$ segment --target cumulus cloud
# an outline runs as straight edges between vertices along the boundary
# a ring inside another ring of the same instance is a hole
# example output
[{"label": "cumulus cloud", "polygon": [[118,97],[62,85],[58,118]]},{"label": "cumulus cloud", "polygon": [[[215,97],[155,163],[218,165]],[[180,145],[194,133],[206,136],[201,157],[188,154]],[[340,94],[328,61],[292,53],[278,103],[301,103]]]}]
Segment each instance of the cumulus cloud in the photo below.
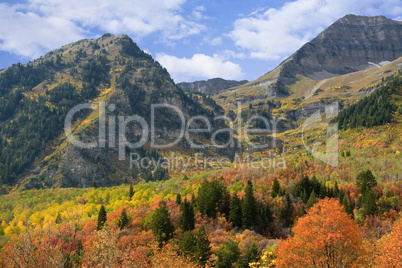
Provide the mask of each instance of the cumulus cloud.
[{"label": "cumulus cloud", "polygon": [[213,57],[203,54],[196,54],[191,58],[180,58],[162,53],[156,54],[156,59],[166,68],[176,82],[189,81],[193,81],[199,79],[208,79],[216,77],[220,77],[226,79],[240,79],[244,77],[244,75],[239,65],[229,61],[224,60],[223,58],[216,54],[212,56]]},{"label": "cumulus cloud", "polygon": [[136,38],[141,38],[154,33],[158,33],[162,42],[173,42],[189,36],[198,34],[206,30],[206,26],[198,22],[203,11],[202,7],[195,7],[198,18],[187,18],[182,15],[182,7],[186,0],[167,0],[163,1],[157,0],[85,0],[28,0],[19,4],[0,4],[0,44],[0,49],[28,57],[34,58],[47,50],[56,48],[66,43],[85,37],[94,37],[90,30],[98,30],[117,34],[126,33]]},{"label": "cumulus cloud", "polygon": [[18,6],[10,6],[6,4],[0,4],[0,32],[0,50],[4,50],[24,57],[33,58],[40,56],[43,52],[48,50],[84,37],[84,31],[79,27],[70,21],[56,16],[41,17],[34,13],[29,12],[25,13],[18,10]]},{"label": "cumulus cloud", "polygon": [[369,15],[393,14],[395,17],[400,15],[402,11],[400,0],[369,0],[365,1],[357,0],[298,0],[291,2],[286,2],[280,9],[257,9],[248,16],[234,21],[234,28],[229,35],[238,47],[247,51],[250,57],[268,60],[277,60],[289,55],[315,36],[339,18],[349,13]]}]

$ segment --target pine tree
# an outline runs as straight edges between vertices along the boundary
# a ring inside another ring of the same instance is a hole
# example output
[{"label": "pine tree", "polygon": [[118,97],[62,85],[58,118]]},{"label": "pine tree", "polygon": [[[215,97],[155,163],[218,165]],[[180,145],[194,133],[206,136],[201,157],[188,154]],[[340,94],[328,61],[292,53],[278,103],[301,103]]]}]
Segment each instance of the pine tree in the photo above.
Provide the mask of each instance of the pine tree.
[{"label": "pine tree", "polygon": [[230,205],[229,222],[231,222],[233,227],[237,227],[241,228],[242,226],[242,214],[241,201],[238,197],[236,193],[231,197],[230,201]]},{"label": "pine tree", "polygon": [[193,255],[195,250],[195,245],[194,241],[196,241],[196,237],[194,236],[192,232],[185,232],[183,238],[179,243],[179,252],[187,256]]},{"label": "pine tree", "polygon": [[284,222],[286,227],[290,227],[293,221],[292,218],[293,210],[293,206],[292,206],[289,194],[287,192],[285,199],[285,207],[283,208],[282,209],[280,213],[281,218]]},{"label": "pine tree", "polygon": [[253,186],[251,182],[249,180],[245,189],[245,195],[244,199],[242,203],[242,225],[243,229],[248,229],[252,228],[255,224],[257,216],[257,204],[253,194]]},{"label": "pine tree", "polygon": [[334,197],[337,198],[339,197],[339,189],[337,181],[335,181],[333,193]]},{"label": "pine tree", "polygon": [[222,187],[221,197],[218,201],[217,205],[218,211],[222,216],[223,214],[228,221],[230,210],[230,200],[231,198],[229,193],[226,188],[227,187]]},{"label": "pine tree", "polygon": [[126,209],[124,208],[121,213],[119,220],[118,225],[121,230],[125,228],[128,224],[129,223],[129,219],[126,212]]},{"label": "pine tree", "polygon": [[259,261],[258,260],[259,254],[259,250],[256,242],[254,241],[253,241],[250,246],[247,250],[245,254],[240,258],[238,264],[237,263],[236,267],[244,268],[246,268],[250,267],[249,264],[250,263]]},{"label": "pine tree", "polygon": [[223,243],[225,244],[220,245],[218,253],[217,267],[222,268],[232,268],[234,263],[238,261],[240,255],[240,251],[237,243],[232,240],[227,240]]},{"label": "pine tree", "polygon": [[376,204],[375,198],[371,190],[372,189],[366,189],[366,192],[364,193],[363,200],[364,215],[367,216],[375,215],[377,213],[378,209],[377,205]]},{"label": "pine tree", "polygon": [[318,199],[314,190],[311,193],[309,198],[306,204],[307,208],[311,208],[312,206],[318,202]]},{"label": "pine tree", "polygon": [[203,226],[202,226],[199,231],[197,237],[195,245],[195,257],[198,263],[202,265],[205,265],[209,259],[211,255],[211,249],[210,242],[206,233],[205,227]]},{"label": "pine tree", "polygon": [[182,213],[179,219],[179,223],[180,227],[184,232],[193,230],[195,226],[195,220],[193,207],[192,207],[190,202],[186,201],[188,200],[186,198],[182,203],[180,207],[180,209]]},{"label": "pine tree", "polygon": [[62,222],[62,220],[60,212],[58,212],[57,215],[55,222],[57,224],[63,223]]},{"label": "pine tree", "polygon": [[344,195],[341,201],[341,204],[344,208],[345,212],[353,217],[353,205],[347,201],[346,195],[345,197]]},{"label": "pine tree", "polygon": [[280,185],[277,179],[278,178],[275,178],[273,184],[272,189],[271,196],[274,198],[279,195],[280,195],[281,191]]},{"label": "pine tree", "polygon": [[178,205],[182,204],[181,203],[181,196],[179,192],[176,196],[176,201],[174,202]]},{"label": "pine tree", "polygon": [[161,246],[169,240],[173,235],[175,229],[170,219],[170,213],[167,208],[166,203],[162,200],[159,204],[159,208],[154,211],[151,217],[151,221],[150,226],[158,242],[159,242],[159,246]]},{"label": "pine tree", "polygon": [[268,228],[273,221],[273,216],[271,211],[269,205],[260,204],[258,205],[259,209],[259,218],[261,219],[263,226],[264,229]]},{"label": "pine tree", "polygon": [[360,187],[360,193],[364,195],[364,194],[366,191],[366,189],[370,190],[377,185],[377,182],[374,176],[370,170],[366,170],[358,174],[358,175],[356,178],[357,185]]},{"label": "pine tree", "polygon": [[130,185],[129,192],[128,197],[129,195],[129,200],[131,200],[135,193],[132,185]]},{"label": "pine tree", "polygon": [[107,214],[104,206],[102,204],[101,207],[99,211],[98,216],[97,229],[98,231],[102,229],[107,219]]},{"label": "pine tree", "polygon": [[320,184],[320,192],[319,190],[320,194],[320,198],[326,198],[324,197],[328,196],[327,188],[326,188],[324,184]]}]

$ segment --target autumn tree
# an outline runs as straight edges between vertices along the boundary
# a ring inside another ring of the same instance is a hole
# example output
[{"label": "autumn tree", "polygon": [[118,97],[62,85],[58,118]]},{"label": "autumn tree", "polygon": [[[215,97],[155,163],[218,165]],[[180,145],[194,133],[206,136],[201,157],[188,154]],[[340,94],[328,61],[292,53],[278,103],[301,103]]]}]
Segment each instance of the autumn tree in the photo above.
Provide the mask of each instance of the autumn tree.
[{"label": "autumn tree", "polygon": [[391,232],[388,234],[383,236],[377,243],[379,251],[380,251],[377,259],[378,263],[378,267],[389,268],[402,267],[402,222],[400,219],[399,222],[395,222]]},{"label": "autumn tree", "polygon": [[158,208],[152,213],[151,217],[151,221],[150,225],[153,232],[160,246],[162,246],[162,244],[167,242],[170,238],[172,238],[175,228],[170,219],[170,213],[167,208],[166,203],[165,201],[161,201]]},{"label": "autumn tree", "polygon": [[195,219],[194,210],[190,202],[185,199],[181,204],[180,209],[182,213],[180,217],[179,222],[180,227],[184,232],[193,230],[195,226]]},{"label": "autumn tree", "polygon": [[98,231],[102,229],[107,219],[107,214],[104,206],[102,204],[101,207],[99,211],[98,216],[97,229]]},{"label": "autumn tree", "polygon": [[299,219],[297,225],[293,228],[294,236],[290,237],[279,244],[278,255],[276,263],[277,267],[346,267],[360,265],[366,252],[363,247],[363,238],[361,232],[349,215],[345,213],[338,200],[325,198],[321,200],[310,209],[307,214]]},{"label": "autumn tree", "polygon": [[248,181],[245,190],[245,196],[242,202],[242,227],[245,229],[249,229],[253,227],[255,225],[257,217],[257,203],[253,194],[253,186],[251,182],[252,181]]}]

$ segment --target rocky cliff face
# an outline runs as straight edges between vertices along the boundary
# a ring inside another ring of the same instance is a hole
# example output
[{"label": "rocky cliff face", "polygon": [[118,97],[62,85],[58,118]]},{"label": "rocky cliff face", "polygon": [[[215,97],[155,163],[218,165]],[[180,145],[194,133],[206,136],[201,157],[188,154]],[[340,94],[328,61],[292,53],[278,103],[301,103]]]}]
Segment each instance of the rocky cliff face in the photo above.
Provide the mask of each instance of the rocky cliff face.
[{"label": "rocky cliff face", "polygon": [[237,81],[231,80],[227,80],[220,78],[214,78],[206,81],[202,80],[201,81],[189,82],[185,82],[179,83],[176,85],[182,89],[182,90],[187,91],[199,91],[204,93],[208,95],[213,95],[218,93],[226,89],[233,87],[239,86],[248,82],[247,80]]},{"label": "rocky cliff face", "polygon": [[294,82],[298,73],[314,80],[320,80],[365,69],[377,67],[385,62],[395,60],[402,56],[402,22],[389,19],[383,16],[370,17],[350,15],[347,15],[337,21],[305,45],[292,55],[290,60],[283,64],[280,74],[280,79],[287,84]]}]

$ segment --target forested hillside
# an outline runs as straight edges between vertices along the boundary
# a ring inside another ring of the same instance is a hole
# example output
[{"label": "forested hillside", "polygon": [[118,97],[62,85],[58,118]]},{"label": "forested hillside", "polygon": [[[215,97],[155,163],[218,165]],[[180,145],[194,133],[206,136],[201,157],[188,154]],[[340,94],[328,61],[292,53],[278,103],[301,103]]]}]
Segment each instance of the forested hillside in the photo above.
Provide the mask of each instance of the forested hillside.
[{"label": "forested hillside", "polygon": [[402,85],[402,77],[401,72],[394,77],[389,77],[385,85],[378,89],[369,96],[364,98],[357,103],[341,111],[338,116],[338,121],[340,128],[344,129],[357,127],[361,126],[370,128],[374,126],[383,125],[392,121],[393,113],[402,106],[397,107],[393,98],[394,94],[400,97],[401,93],[400,89]]}]

